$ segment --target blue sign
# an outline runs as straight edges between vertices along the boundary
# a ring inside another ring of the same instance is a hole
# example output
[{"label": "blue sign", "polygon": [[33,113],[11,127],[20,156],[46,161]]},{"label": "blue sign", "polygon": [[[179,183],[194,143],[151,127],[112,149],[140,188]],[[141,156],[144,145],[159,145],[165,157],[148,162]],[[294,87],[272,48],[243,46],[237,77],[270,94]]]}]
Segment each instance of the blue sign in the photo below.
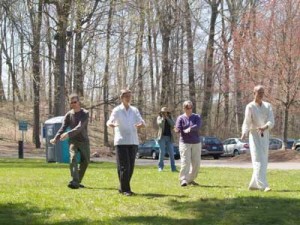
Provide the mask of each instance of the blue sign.
[{"label": "blue sign", "polygon": [[27,131],[28,127],[28,125],[27,121],[19,121],[19,130],[23,131]]}]

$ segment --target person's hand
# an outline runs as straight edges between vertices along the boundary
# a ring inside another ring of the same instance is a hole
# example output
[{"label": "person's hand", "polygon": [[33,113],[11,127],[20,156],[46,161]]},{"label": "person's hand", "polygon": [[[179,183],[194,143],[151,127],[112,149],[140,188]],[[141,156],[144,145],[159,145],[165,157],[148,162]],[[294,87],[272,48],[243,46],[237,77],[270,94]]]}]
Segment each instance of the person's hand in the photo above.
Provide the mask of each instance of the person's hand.
[{"label": "person's hand", "polygon": [[174,132],[179,133],[180,131],[178,128],[174,127],[173,131],[174,129]]},{"label": "person's hand", "polygon": [[262,138],[264,136],[263,132],[269,127],[266,126],[262,126],[264,127],[259,127],[258,126],[257,131],[260,135]]},{"label": "person's hand", "polygon": [[67,139],[69,135],[68,134],[66,131],[65,133],[61,134],[60,139],[60,141],[63,141]]},{"label": "person's hand", "polygon": [[55,138],[54,138],[50,140],[50,143],[54,145],[56,144],[56,142]]},{"label": "person's hand", "polygon": [[111,122],[110,124],[109,122],[109,127],[112,127],[113,128],[118,126],[118,123],[116,122]]},{"label": "person's hand", "polygon": [[191,129],[191,127],[188,128],[182,131],[185,133],[190,133]]},{"label": "person's hand", "polygon": [[140,128],[144,127],[144,124],[142,122],[135,124],[135,126],[136,128]]}]

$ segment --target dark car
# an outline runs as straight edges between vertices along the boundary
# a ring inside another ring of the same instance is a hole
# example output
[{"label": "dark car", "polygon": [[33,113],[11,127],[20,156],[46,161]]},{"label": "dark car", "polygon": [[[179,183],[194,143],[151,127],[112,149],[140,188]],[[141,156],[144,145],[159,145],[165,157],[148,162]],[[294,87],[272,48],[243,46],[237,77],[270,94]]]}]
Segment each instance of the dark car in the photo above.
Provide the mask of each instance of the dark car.
[{"label": "dark car", "polygon": [[292,139],[288,138],[285,144],[285,148],[288,149],[292,149],[293,145],[295,141],[295,139]]},{"label": "dark car", "polygon": [[213,156],[214,159],[219,159],[220,157],[224,152],[223,143],[217,137],[211,136],[202,136],[200,137],[202,145],[202,150],[201,155],[204,156]]},{"label": "dark car", "polygon": [[[155,139],[151,139],[149,140],[148,140],[138,146],[138,151],[136,157],[137,158],[147,157],[151,157],[153,159],[158,159],[159,155],[159,152],[160,148],[157,140]],[[180,159],[180,155],[178,146],[174,145],[173,144],[174,154],[174,158],[176,159]],[[166,151],[165,157],[169,157],[168,153]]]},{"label": "dark car", "polygon": [[300,152],[300,139],[296,140],[295,140],[292,147],[292,150],[295,150]]}]

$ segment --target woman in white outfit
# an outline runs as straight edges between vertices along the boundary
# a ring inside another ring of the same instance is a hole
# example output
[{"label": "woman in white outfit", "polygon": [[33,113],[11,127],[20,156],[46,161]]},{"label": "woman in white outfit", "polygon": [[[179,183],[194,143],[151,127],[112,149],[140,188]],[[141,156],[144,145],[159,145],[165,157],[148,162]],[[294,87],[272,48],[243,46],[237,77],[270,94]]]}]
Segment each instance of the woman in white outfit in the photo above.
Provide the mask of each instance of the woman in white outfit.
[{"label": "woman in white outfit", "polygon": [[261,85],[259,85],[254,87],[254,101],[250,102],[246,107],[244,121],[242,127],[242,134],[241,139],[244,139],[249,133],[249,138],[250,150],[253,168],[252,178],[249,185],[249,190],[263,190],[267,192],[271,190],[268,184],[267,179],[267,172],[268,158],[270,129],[274,127],[274,118],[271,104],[262,100],[264,95],[264,87]]}]

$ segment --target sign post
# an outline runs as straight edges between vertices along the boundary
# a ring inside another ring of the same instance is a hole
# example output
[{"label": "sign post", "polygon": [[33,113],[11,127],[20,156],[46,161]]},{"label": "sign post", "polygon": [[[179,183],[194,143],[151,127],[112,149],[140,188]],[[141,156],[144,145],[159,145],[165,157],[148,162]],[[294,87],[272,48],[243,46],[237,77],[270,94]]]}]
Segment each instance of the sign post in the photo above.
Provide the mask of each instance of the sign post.
[{"label": "sign post", "polygon": [[18,154],[20,159],[23,159],[24,157],[24,150],[23,152],[24,146],[24,131],[27,131],[28,124],[27,121],[19,121],[19,130],[22,131],[22,140],[18,142]]}]

